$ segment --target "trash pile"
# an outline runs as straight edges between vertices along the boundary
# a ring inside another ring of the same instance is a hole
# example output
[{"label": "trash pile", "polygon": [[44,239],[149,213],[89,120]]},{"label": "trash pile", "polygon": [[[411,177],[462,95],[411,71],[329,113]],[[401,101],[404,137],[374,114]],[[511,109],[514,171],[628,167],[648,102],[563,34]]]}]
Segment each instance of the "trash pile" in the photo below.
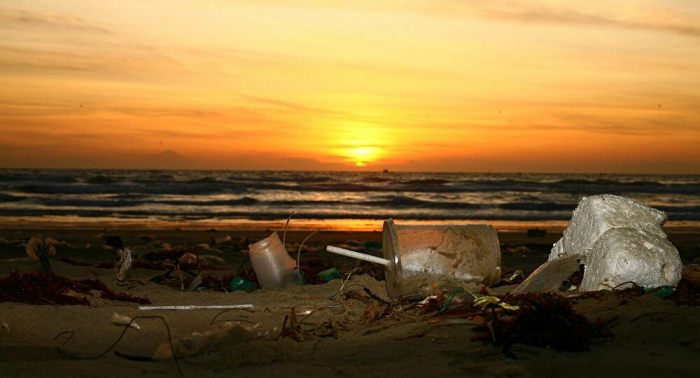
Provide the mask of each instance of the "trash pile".
[{"label": "trash pile", "polygon": [[[301,341],[327,337],[339,338],[355,324],[361,324],[367,332],[373,332],[389,324],[424,321],[433,328],[457,323],[472,325],[476,333],[472,340],[494,344],[506,355],[512,355],[511,346],[516,343],[576,352],[588,350],[594,340],[612,337],[610,321],[588,319],[574,310],[576,300],[601,296],[602,290],[621,297],[651,294],[684,305],[700,305],[700,268],[692,266],[683,267],[678,251],[668,240],[662,228],[667,215],[636,201],[612,195],[586,197],[580,202],[560,240],[555,243],[547,261],[527,277],[522,271],[503,273],[501,265],[501,248],[496,230],[488,225],[400,226],[389,220],[384,222],[381,244],[364,245],[366,254],[351,250],[362,246],[360,242],[339,246],[327,246],[326,251],[362,261],[351,271],[339,271],[331,262],[320,259],[299,259],[303,251],[318,251],[304,246],[313,233],[294,247],[297,256],[289,254],[284,232],[281,240],[277,231],[254,243],[246,239],[220,238],[208,244],[174,246],[147,237],[145,246],[126,248],[121,240],[112,237],[106,245],[115,250],[117,259],[97,266],[114,270],[115,283],[129,290],[129,269],[142,268],[164,271],[148,281],[180,290],[253,291],[259,288],[285,290],[294,285],[321,284],[340,279],[340,289],[321,303],[306,309],[301,304],[284,310],[284,320],[279,329],[264,331],[257,324],[247,325],[230,321],[218,328],[162,343],[150,359],[159,361],[202,354],[219,345],[264,337],[285,338]],[[56,254],[57,241],[37,235],[26,244],[27,257],[41,265],[42,272],[21,274],[14,270],[9,277],[0,277],[0,300],[39,304],[88,304],[92,290],[99,290],[101,298],[149,304],[150,300],[112,291],[100,280],[71,280],[51,273],[50,258]],[[159,311],[256,309],[254,304],[194,305],[175,303],[167,306],[141,306],[138,311]],[[244,253],[246,258],[234,274],[204,274],[205,270],[220,270],[224,262],[222,249]],[[386,296],[359,284],[347,284],[351,276],[365,273],[384,278]],[[139,329],[132,318],[114,313],[112,323],[126,328]],[[303,321],[314,313],[328,319],[314,324]],[[530,250],[524,247],[513,251],[525,253]],[[535,237],[545,236],[544,232],[532,232]]]}]

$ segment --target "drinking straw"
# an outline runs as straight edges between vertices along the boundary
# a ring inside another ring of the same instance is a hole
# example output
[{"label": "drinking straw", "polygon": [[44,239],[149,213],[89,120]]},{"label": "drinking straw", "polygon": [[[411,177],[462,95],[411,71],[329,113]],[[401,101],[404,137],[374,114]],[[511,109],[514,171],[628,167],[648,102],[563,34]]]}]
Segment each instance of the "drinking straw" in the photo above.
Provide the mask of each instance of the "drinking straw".
[{"label": "drinking straw", "polygon": [[139,310],[143,311],[160,310],[195,310],[200,309],[217,310],[240,309],[253,308],[253,304],[242,304],[240,305],[205,305],[201,306],[195,305],[173,306],[140,306]]},{"label": "drinking straw", "polygon": [[327,246],[326,251],[333,253],[338,254],[357,259],[379,264],[389,268],[392,261],[385,259],[361,253],[337,247],[331,246]]}]

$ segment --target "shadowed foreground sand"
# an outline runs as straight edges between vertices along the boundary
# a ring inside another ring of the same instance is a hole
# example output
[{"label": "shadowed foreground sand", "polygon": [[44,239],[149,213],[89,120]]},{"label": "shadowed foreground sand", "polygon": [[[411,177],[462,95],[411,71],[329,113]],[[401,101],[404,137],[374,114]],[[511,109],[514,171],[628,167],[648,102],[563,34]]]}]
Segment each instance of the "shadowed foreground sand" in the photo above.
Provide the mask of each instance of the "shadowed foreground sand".
[{"label": "shadowed foreground sand", "polygon": [[[573,301],[574,309],[592,321],[599,319],[608,323],[612,336],[592,340],[589,352],[558,352],[552,349],[515,344],[506,352],[491,343],[471,341],[474,336],[485,334],[474,327],[484,322],[483,317],[440,318],[439,309],[413,309],[387,304],[384,283],[367,275],[353,275],[341,294],[329,300],[342,287],[339,279],[320,285],[292,286],[285,289],[261,289],[251,293],[205,290],[198,292],[184,291],[148,281],[163,270],[136,268],[129,271],[130,286],[117,286],[112,269],[94,267],[114,259],[115,251],[103,249],[105,234],[119,235],[127,246],[139,246],[156,240],[180,247],[186,240],[194,244],[215,242],[228,235],[235,241],[242,237],[256,242],[269,232],[140,230],[0,230],[0,275],[7,276],[13,268],[25,273],[39,270],[38,264],[29,262],[16,242],[39,233],[67,243],[58,246],[57,257],[71,263],[52,260],[52,270],[59,275],[77,279],[97,278],[113,290],[151,299],[153,305],[208,305],[253,304],[253,310],[228,311],[212,322],[220,311],[138,311],[138,304],[90,297],[91,306],[63,306],[0,302],[0,375],[8,377],[53,375],[78,377],[179,376],[175,361],[147,362],[133,360],[148,357],[168,338],[164,325],[158,319],[138,319],[141,330],[130,329],[112,351],[97,359],[76,360],[58,352],[56,348],[66,342],[67,334],[53,340],[61,332],[74,331],[72,338],[61,350],[77,357],[95,356],[105,351],[120,335],[124,327],[110,324],[113,313],[130,316],[149,315],[163,316],[175,339],[221,327],[226,321],[238,321],[245,326],[258,325],[255,332],[264,336],[247,341],[245,333],[230,339],[205,354],[177,360],[183,376],[302,377],[355,376],[370,377],[393,376],[637,376],[697,376],[700,353],[700,307],[684,306],[650,295],[614,295],[606,292],[596,297]],[[550,247],[559,236],[552,232],[543,237],[530,237],[523,233],[501,233],[504,273],[520,269],[529,273],[545,260]],[[314,235],[308,251],[302,254],[302,262],[312,259],[328,260],[344,273],[352,269],[355,261],[318,251],[327,244],[341,245],[356,240],[361,247],[380,240],[380,232],[327,232]],[[224,269],[204,271],[218,277],[235,272],[245,257],[242,245],[221,246]],[[699,233],[670,234],[670,239],[680,250],[687,265],[698,256]],[[298,245],[308,232],[288,232],[289,245]],[[294,306],[297,324],[288,319],[284,331],[282,327]]]}]

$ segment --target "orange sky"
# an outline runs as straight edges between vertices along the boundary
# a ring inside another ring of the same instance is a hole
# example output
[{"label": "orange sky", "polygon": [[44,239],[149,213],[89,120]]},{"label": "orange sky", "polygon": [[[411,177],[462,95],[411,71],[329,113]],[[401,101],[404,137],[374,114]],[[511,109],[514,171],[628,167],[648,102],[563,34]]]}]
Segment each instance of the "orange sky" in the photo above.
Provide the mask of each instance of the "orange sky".
[{"label": "orange sky", "polygon": [[0,167],[370,170],[557,172],[700,173],[700,3],[696,0],[631,0],[611,9],[608,1],[364,0],[342,1],[225,0],[171,1],[65,1],[3,2],[0,7]]}]

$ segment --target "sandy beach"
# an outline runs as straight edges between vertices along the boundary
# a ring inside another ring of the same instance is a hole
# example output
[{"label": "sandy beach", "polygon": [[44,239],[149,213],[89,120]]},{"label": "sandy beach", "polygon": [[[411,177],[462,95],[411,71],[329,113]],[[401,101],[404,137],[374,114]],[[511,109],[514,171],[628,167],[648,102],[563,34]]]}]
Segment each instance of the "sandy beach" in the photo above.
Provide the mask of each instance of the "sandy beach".
[{"label": "sandy beach", "polygon": [[[127,286],[117,286],[113,269],[104,264],[115,261],[116,250],[104,248],[108,236],[119,236],[125,246],[136,247],[152,243],[168,243],[173,248],[204,243],[216,247],[225,262],[202,272],[215,278],[235,273],[246,258],[246,244],[269,236],[269,230],[245,231],[232,230],[46,229],[5,229],[0,230],[0,276],[7,277],[14,268],[24,273],[40,271],[39,265],[28,260],[20,243],[39,233],[60,241],[50,267],[56,275],[76,279],[98,279],[112,290],[149,299],[152,305],[217,305],[252,304],[252,309],[236,310],[139,311],[139,304],[105,299],[96,294],[87,296],[90,306],[77,305],[0,303],[2,361],[0,365],[1,376],[41,376],[60,371],[62,376],[224,376],[265,377],[279,375],[290,377],[364,376],[597,376],[632,375],[641,377],[665,375],[696,376],[700,351],[700,307],[683,305],[651,295],[607,292],[571,301],[574,310],[593,322],[607,323],[607,333],[591,339],[586,351],[574,352],[514,343],[507,348],[492,342],[472,340],[484,335],[482,327],[489,315],[467,316],[448,311],[441,313],[434,303],[421,307],[388,300],[384,283],[369,266],[351,277],[339,295],[341,281],[276,289],[259,289],[252,292],[225,292],[222,288],[187,291],[151,280],[166,270],[134,268],[129,271]],[[121,336],[125,326],[112,324],[113,313],[130,317],[161,316],[174,339],[191,337],[193,333],[218,332],[224,327],[237,327],[223,341],[209,347],[198,355],[154,362],[150,360],[160,345],[168,342],[167,330],[160,318],[134,319],[141,329],[129,329],[114,347],[100,358],[92,358],[105,352]],[[546,260],[551,245],[560,236],[557,231],[534,237],[522,232],[500,232],[504,277],[519,269],[529,273]],[[321,251],[327,245],[346,245],[373,254],[381,232],[333,232],[316,233],[301,255],[302,264],[320,260],[346,274],[355,268],[355,260]],[[700,238],[698,231],[668,234],[688,265],[698,262]],[[287,232],[288,250],[296,250],[309,231]]]},{"label": "sandy beach", "polygon": [[0,377],[346,378],[477,377],[700,377],[700,14],[700,1],[322,1],[26,1],[3,1],[0,14]]}]

